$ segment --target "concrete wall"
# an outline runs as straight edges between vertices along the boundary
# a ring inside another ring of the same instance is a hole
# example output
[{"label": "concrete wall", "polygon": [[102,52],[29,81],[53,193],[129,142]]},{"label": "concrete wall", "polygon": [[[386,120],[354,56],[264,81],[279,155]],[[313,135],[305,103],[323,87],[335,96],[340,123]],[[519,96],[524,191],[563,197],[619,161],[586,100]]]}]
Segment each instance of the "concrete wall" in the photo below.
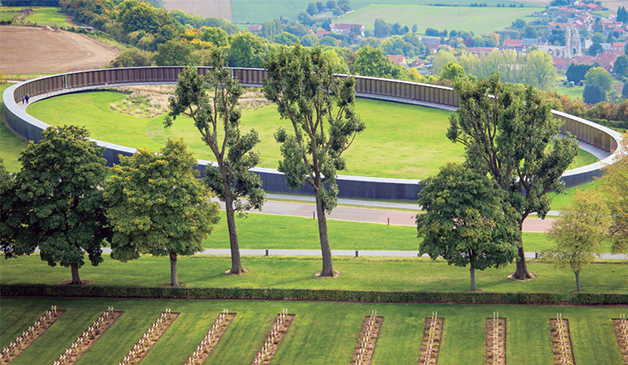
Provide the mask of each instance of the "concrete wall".
[{"label": "concrete wall", "polygon": [[[17,104],[25,94],[42,98],[97,88],[139,84],[159,84],[176,83],[183,67],[139,67],[131,68],[84,71],[43,77],[18,84],[6,89],[3,95],[5,106],[5,117],[10,128],[24,138],[37,142],[41,139],[41,133],[48,125],[29,115]],[[360,97],[452,110],[458,107],[458,93],[447,87],[394,80],[381,79],[368,77],[356,77],[356,95]],[[418,180],[374,178],[347,176],[338,176],[339,197],[345,198],[387,200],[416,200],[421,187]],[[553,111],[554,116],[564,121],[561,133],[569,132],[582,141],[607,152],[615,151],[621,138],[620,134],[595,123],[561,112]],[[257,168],[253,170],[261,176],[266,191],[273,193],[313,194],[312,188],[306,185],[297,190],[291,190],[286,186],[284,175],[273,169]],[[612,155],[603,161],[567,172],[562,176],[568,187],[575,186],[590,182],[601,174],[601,169],[605,164],[612,163],[616,156]],[[264,69],[232,68],[232,76],[246,86],[260,87],[267,74]],[[132,155],[136,149],[97,140],[98,145],[108,147],[104,154],[110,166],[119,162],[118,155]],[[202,171],[209,161],[199,161],[198,169]],[[199,73],[205,74],[207,67],[198,67]]]}]

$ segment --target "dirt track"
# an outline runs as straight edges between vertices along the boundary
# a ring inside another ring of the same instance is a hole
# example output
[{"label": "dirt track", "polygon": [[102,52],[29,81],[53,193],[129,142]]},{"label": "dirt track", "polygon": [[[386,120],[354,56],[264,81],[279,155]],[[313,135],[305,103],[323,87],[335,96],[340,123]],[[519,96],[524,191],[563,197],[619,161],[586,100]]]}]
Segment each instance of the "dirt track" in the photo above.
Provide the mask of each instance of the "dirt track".
[{"label": "dirt track", "polygon": [[119,52],[82,34],[59,31],[46,30],[46,28],[40,28],[16,26],[0,26],[0,70],[7,74],[26,74],[66,72],[99,68],[107,64],[116,57]]}]

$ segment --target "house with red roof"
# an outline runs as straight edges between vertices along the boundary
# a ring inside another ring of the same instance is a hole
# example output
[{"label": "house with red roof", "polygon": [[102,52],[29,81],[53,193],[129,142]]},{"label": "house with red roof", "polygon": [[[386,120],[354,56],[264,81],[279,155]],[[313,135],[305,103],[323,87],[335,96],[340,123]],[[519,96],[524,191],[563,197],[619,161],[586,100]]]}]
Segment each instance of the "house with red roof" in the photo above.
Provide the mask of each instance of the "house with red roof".
[{"label": "house with red roof", "polygon": [[337,33],[346,34],[350,33],[352,28],[356,25],[360,31],[360,34],[363,38],[364,34],[365,28],[362,24],[360,24],[336,23],[338,24],[331,24],[330,27],[331,31]]},{"label": "house with red roof", "polygon": [[262,27],[261,25],[249,25],[248,30],[250,32],[254,34],[258,34],[261,31]]},{"label": "house with red roof", "polygon": [[402,55],[388,55],[387,57],[392,61],[394,65],[406,65],[406,60],[404,56]]}]

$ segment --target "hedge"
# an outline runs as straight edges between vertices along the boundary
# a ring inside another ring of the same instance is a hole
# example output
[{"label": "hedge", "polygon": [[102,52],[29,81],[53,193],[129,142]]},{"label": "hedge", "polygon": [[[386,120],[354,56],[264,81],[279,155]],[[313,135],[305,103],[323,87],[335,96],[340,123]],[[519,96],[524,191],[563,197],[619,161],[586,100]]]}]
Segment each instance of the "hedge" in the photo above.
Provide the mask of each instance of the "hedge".
[{"label": "hedge", "polygon": [[13,7],[21,6],[24,7],[32,6],[53,7],[59,7],[59,0],[2,0],[1,2],[2,6]]},{"label": "hedge", "polygon": [[596,305],[628,304],[628,294],[594,293],[564,294],[542,293],[440,292],[428,292],[412,291],[398,292],[296,289],[214,288],[158,287],[120,286],[102,286],[94,285],[80,286],[58,285],[37,285],[16,284],[0,286],[0,296],[41,296],[64,297],[104,297],[127,298],[169,298],[192,299],[247,299],[270,300],[312,300],[335,301],[376,302],[403,303],[412,302],[443,303],[476,304],[495,304],[499,303],[516,304],[563,304]]}]

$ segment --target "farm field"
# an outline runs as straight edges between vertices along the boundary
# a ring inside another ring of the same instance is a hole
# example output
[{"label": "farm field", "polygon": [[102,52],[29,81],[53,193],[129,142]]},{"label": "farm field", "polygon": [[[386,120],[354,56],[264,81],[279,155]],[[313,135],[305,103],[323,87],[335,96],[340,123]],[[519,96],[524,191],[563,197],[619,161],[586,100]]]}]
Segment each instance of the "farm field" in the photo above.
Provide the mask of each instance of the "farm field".
[{"label": "farm field", "polygon": [[524,8],[468,7],[443,7],[412,5],[379,5],[370,5],[334,20],[333,23],[359,23],[364,25],[366,29],[374,30],[374,20],[379,17],[389,23],[397,23],[411,27],[414,23],[419,25],[419,33],[423,34],[428,27],[440,30],[447,28],[448,31],[455,30],[459,31],[464,30],[472,31],[476,34],[489,34],[493,31],[503,29],[511,24],[515,19],[524,19],[528,15],[543,8]]},{"label": "farm field", "polygon": [[[71,26],[71,24],[67,22],[67,16],[63,14],[59,13],[60,7],[28,7],[34,11],[34,14],[25,18],[25,22],[36,23],[39,25],[48,25],[61,27],[64,26]],[[6,21],[14,19],[15,16],[20,15],[17,11],[21,10],[25,7],[4,7],[0,6],[0,20]]]},{"label": "farm field", "polygon": [[190,14],[195,14],[204,18],[209,17],[222,18],[233,22],[231,4],[231,0],[166,0],[164,3],[164,8],[168,11],[178,9]]},{"label": "farm field", "polygon": [[18,26],[0,26],[0,68],[7,74],[53,73],[83,70],[99,68],[107,64],[117,56],[119,52],[93,39],[81,34],[59,31],[52,31],[41,28]]},{"label": "farm field", "polygon": [[[265,21],[281,16],[291,19],[296,19],[301,11],[305,11],[310,0],[276,0],[264,2],[260,2],[256,0],[231,0],[231,4],[233,11],[233,21],[236,23],[256,23],[260,24]],[[353,10],[356,11],[370,5],[377,4],[387,5],[392,4],[428,5],[435,3],[430,0],[354,0],[350,2]],[[495,6],[498,4],[512,4],[528,6],[538,6],[538,4],[532,4],[528,1],[494,0],[489,0],[484,2],[490,6]],[[437,3],[451,5],[469,5],[477,2],[469,0],[442,0]]]},{"label": "farm field", "polygon": [[[435,109],[363,99],[357,99],[356,110],[367,126],[367,130],[357,137],[353,145],[346,153],[348,170],[340,173],[344,175],[416,179],[423,179],[437,172],[439,167],[446,162],[462,162],[464,152],[461,144],[452,144],[446,137],[450,112]],[[152,119],[135,117],[112,110],[109,106],[124,99],[126,94],[110,91],[104,91],[60,96],[35,103],[27,109],[30,114],[52,125],[75,124],[86,126],[91,132],[92,138],[130,147],[143,147],[155,152],[164,145],[168,137],[184,139],[198,159],[213,160],[212,155],[198,137],[198,132],[192,123],[183,118],[177,120],[169,130],[163,128],[163,115]],[[261,142],[258,146],[262,161],[261,167],[277,168],[280,157],[279,147],[273,136],[279,126],[288,124],[280,120],[274,106],[268,106],[258,109],[244,110],[242,120],[245,130],[255,129],[259,134]],[[595,157],[581,150],[573,167],[583,166],[596,161]]]},{"label": "farm field", "polygon": [[296,316],[272,363],[281,364],[323,364],[350,363],[352,354],[364,316],[376,310],[384,319],[372,364],[416,364],[419,356],[424,319],[436,311],[439,317],[445,318],[442,344],[438,364],[484,364],[484,351],[485,318],[490,318],[495,310],[507,320],[507,364],[551,364],[553,359],[549,321],[558,312],[569,319],[576,364],[620,364],[622,360],[610,319],[617,318],[624,308],[610,307],[573,307],[501,305],[390,304],[374,303],[267,301],[124,299],[3,298],[3,310],[0,316],[0,326],[4,329],[0,335],[0,346],[5,346],[53,305],[68,310],[57,322],[12,363],[17,364],[52,363],[67,346],[109,306],[124,313],[77,363],[82,364],[116,363],[122,359],[146,329],[165,308],[181,313],[141,364],[178,364],[184,362],[210,327],[219,312],[226,308],[238,314],[205,364],[246,364],[251,363],[275,315],[285,308]]}]

